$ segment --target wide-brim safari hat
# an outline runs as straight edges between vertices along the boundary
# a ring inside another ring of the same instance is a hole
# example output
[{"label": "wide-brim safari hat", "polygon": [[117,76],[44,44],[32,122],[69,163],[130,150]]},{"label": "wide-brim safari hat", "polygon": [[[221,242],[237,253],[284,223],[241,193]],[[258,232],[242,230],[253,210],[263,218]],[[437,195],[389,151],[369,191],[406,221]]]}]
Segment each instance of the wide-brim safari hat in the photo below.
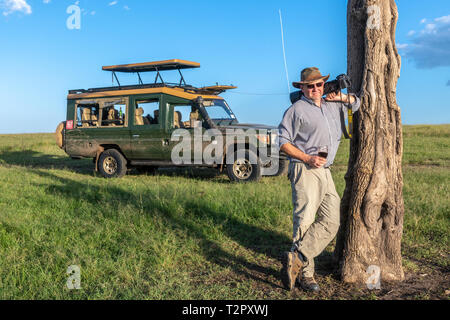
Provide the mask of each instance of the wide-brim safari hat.
[{"label": "wide-brim safari hat", "polygon": [[323,80],[325,83],[330,77],[330,75],[326,76],[322,75],[317,67],[310,67],[312,68],[307,68],[302,71],[301,74],[301,81],[299,82],[293,82],[293,86],[300,89],[300,86],[305,84],[309,84],[315,82],[319,80]]}]

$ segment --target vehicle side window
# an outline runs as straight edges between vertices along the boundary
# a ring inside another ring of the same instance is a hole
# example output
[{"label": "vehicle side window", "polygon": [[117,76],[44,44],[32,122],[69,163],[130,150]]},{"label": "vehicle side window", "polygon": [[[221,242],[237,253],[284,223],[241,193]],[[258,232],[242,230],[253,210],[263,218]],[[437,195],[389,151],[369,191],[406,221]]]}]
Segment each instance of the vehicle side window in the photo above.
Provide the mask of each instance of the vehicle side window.
[{"label": "vehicle side window", "polygon": [[159,100],[137,100],[136,103],[134,125],[139,126],[152,125],[156,125],[160,123],[159,115],[160,105]]},{"label": "vehicle side window", "polygon": [[195,111],[191,105],[174,105],[173,108],[174,111],[173,116],[173,127],[176,128],[193,128],[197,125],[196,124],[197,121],[201,121],[201,117],[198,111]]},{"label": "vehicle side window", "polygon": [[97,127],[98,125],[99,106],[98,104],[95,104],[91,105],[78,105],[77,108],[77,126],[78,128],[82,128]]},{"label": "vehicle side window", "polygon": [[125,104],[116,104],[112,105],[109,105],[102,110],[102,119],[101,126],[104,127],[106,126],[111,127],[117,127],[124,126],[127,107]]}]

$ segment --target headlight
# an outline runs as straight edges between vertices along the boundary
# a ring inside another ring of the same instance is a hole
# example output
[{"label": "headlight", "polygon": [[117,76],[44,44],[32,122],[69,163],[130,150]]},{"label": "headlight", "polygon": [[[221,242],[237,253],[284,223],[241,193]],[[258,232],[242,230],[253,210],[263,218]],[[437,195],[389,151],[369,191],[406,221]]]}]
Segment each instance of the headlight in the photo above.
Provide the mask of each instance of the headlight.
[{"label": "headlight", "polygon": [[258,135],[256,136],[258,140],[264,144],[270,144],[270,135]]}]

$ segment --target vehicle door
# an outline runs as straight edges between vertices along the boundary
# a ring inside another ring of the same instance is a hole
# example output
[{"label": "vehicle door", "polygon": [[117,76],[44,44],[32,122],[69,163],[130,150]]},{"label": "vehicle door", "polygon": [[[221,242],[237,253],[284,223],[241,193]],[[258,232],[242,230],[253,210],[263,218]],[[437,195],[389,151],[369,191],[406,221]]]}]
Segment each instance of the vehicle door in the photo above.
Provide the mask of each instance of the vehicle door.
[{"label": "vehicle door", "polygon": [[167,134],[165,131],[165,109],[161,101],[161,94],[149,95],[135,96],[131,98],[130,130],[131,134],[131,146],[133,157],[133,159],[142,160],[164,160],[164,149],[168,147],[169,144]]},{"label": "vehicle door", "polygon": [[[205,130],[202,124],[201,117],[194,107],[191,101],[183,100],[172,98],[167,101],[169,125],[168,132],[170,136],[170,145],[169,152],[165,155],[166,159],[170,159],[173,163],[176,160],[170,157],[177,157],[179,163],[180,161],[184,164],[192,164],[199,165],[203,164],[203,152],[205,145],[203,141],[203,137]],[[182,142],[185,147],[181,148]],[[190,138],[190,142],[186,140]]]}]

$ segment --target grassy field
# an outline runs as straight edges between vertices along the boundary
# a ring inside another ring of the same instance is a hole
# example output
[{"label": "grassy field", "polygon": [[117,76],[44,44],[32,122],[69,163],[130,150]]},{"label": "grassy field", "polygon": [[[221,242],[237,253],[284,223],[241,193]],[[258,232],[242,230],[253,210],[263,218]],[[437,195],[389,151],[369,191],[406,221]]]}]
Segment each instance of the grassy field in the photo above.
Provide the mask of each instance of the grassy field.
[{"label": "grassy field", "polygon": [[[155,175],[140,175],[134,172],[119,180],[106,180],[94,174],[92,160],[73,161],[55,146],[53,134],[0,135],[0,299],[448,299],[449,280],[450,218],[449,182],[450,178],[450,125],[436,126],[404,126],[404,190],[405,212],[403,252],[406,281],[400,284],[382,284],[382,290],[372,291],[342,284],[333,272],[331,259],[332,245],[317,259],[317,279],[322,288],[321,294],[311,295],[297,289],[292,292],[283,290],[279,276],[281,254],[290,247],[292,210],[290,185],[286,177],[265,178],[258,184],[237,185],[229,183],[227,177],[208,170],[161,170]],[[348,141],[341,146],[333,172],[338,192],[343,195]],[[73,264],[81,268],[81,290],[68,290],[66,269]]]}]

